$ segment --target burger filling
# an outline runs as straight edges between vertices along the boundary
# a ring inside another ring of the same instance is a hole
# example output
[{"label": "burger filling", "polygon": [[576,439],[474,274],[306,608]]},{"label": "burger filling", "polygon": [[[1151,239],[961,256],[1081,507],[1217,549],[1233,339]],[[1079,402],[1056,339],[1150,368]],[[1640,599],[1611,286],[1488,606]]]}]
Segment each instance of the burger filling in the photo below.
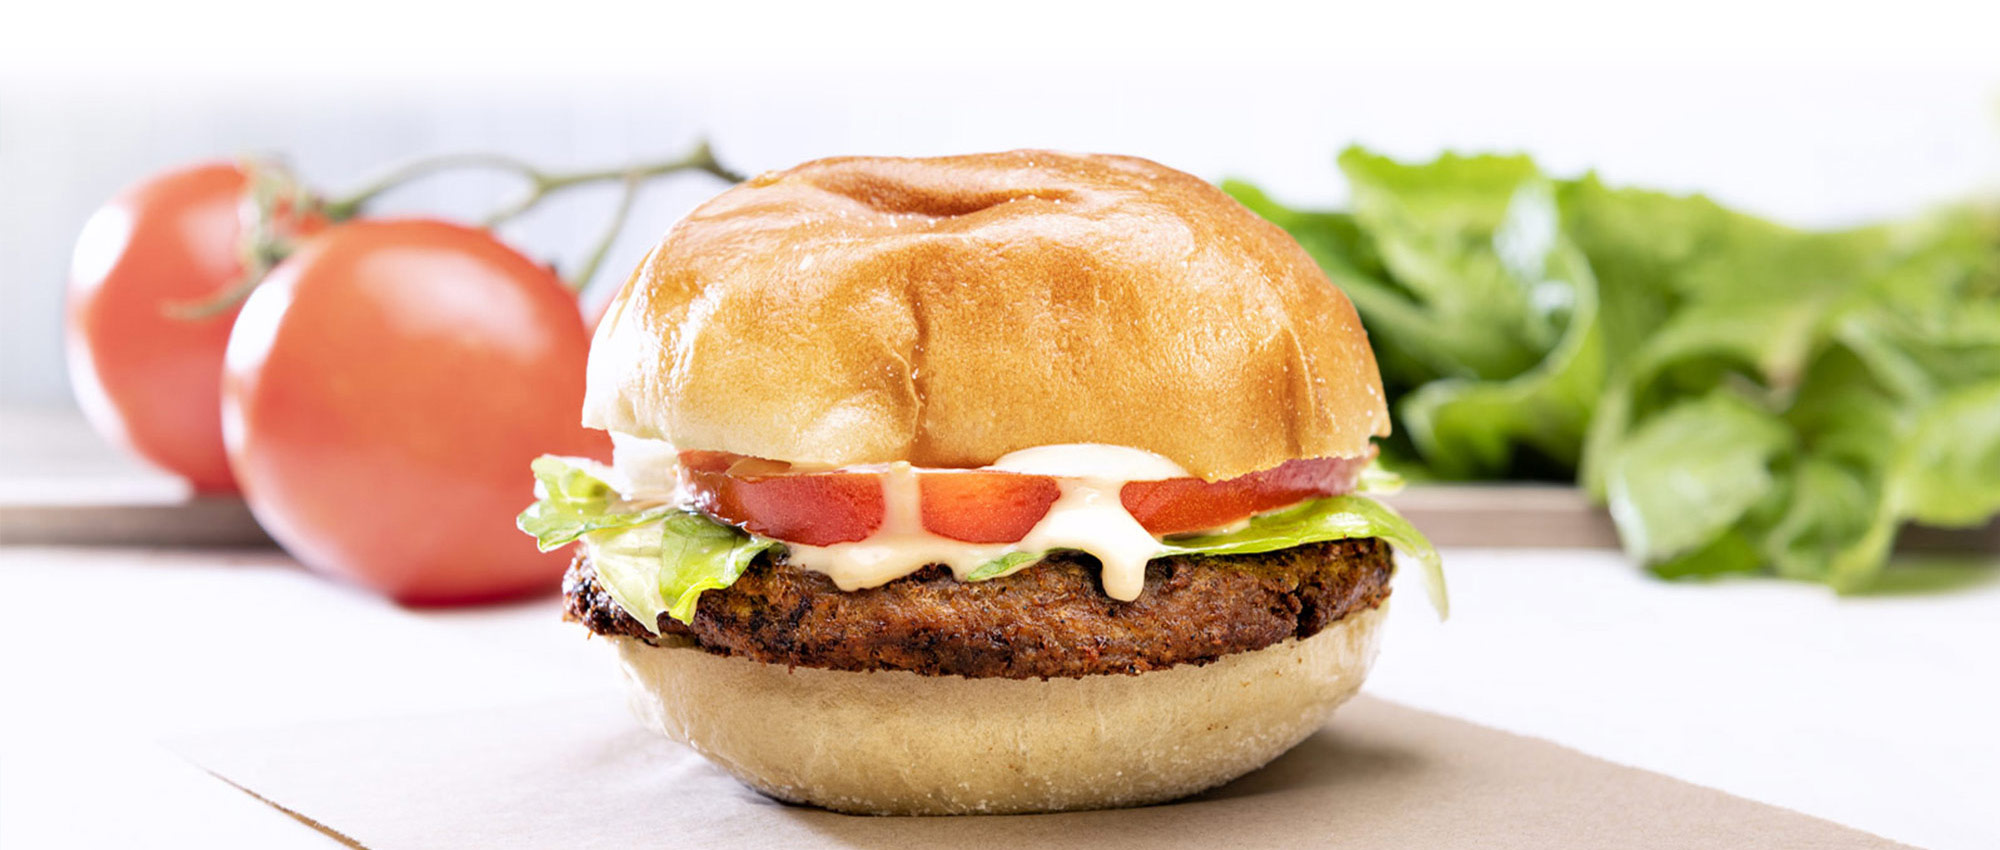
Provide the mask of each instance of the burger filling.
[{"label": "burger filling", "polygon": [[973,585],[1062,564],[1089,563],[1097,574],[1091,586],[1111,604],[1134,604],[1152,587],[1156,564],[1260,555],[1331,541],[1380,539],[1422,563],[1433,603],[1442,615],[1446,606],[1436,553],[1418,532],[1390,509],[1362,494],[1377,480],[1366,457],[1301,460],[1227,481],[1201,482],[1165,458],[1135,449],[1109,446],[1049,446],[1017,452],[977,470],[920,470],[903,463],[824,470],[712,452],[674,452],[657,444],[620,440],[617,465],[546,456],[534,462],[538,501],[520,516],[520,525],[546,550],[581,541],[592,586],[650,634],[660,634],[663,622],[692,625],[704,593],[731,587],[758,563],[813,574],[842,593],[882,587],[924,571]]},{"label": "burger filling", "polygon": [[1392,566],[1389,547],[1377,539],[1348,539],[1245,555],[1161,557],[1148,562],[1143,592],[1132,603],[1110,599],[1100,588],[1095,559],[1069,550],[1052,554],[1031,568],[982,582],[963,582],[942,566],[931,566],[874,588],[842,592],[825,574],[793,564],[779,548],[764,550],[729,588],[703,593],[689,623],[662,616],[651,629],[633,617],[606,592],[587,553],[579,553],[565,580],[566,616],[598,634],[631,638],[659,645],[692,645],[707,651],[775,664],[855,671],[902,670],[928,675],[1021,678],[1143,673],[1180,664],[1202,664],[1235,652],[1254,651],[1291,638],[1308,638],[1351,614],[1377,606],[1387,597]]}]

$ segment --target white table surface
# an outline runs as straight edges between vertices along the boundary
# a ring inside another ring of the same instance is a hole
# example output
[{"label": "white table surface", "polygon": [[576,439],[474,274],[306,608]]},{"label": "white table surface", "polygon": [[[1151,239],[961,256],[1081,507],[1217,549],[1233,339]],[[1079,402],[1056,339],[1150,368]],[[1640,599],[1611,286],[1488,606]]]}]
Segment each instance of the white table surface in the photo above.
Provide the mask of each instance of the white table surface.
[{"label": "white table surface", "polygon": [[[1949,592],[1841,599],[1815,587],[1756,580],[1689,586],[1645,579],[1614,553],[1570,549],[1447,552],[1457,613],[1440,625],[1405,581],[1370,690],[1377,695],[1571,745],[1592,753],[1940,850],[2000,847],[2000,666],[2000,563],[1939,567],[1938,575],[1961,586]],[[176,736],[318,719],[460,710],[603,691],[611,699],[615,676],[601,647],[558,618],[554,600],[467,611],[409,611],[318,579],[275,552],[207,552],[3,547],[0,558],[0,847],[334,847],[337,843],[183,762],[159,742]]]}]

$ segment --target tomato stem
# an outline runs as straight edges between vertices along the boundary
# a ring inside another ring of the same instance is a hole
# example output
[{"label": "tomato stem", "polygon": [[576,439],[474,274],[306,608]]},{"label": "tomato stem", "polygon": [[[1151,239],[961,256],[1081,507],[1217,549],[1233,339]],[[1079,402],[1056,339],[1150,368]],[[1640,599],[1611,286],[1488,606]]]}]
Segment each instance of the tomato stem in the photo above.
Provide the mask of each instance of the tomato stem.
[{"label": "tomato stem", "polygon": [[623,230],[639,191],[646,178],[635,173],[627,175],[623,185],[619,203],[599,239],[577,272],[568,279],[567,283],[572,291],[581,293],[591,283],[616,240]]},{"label": "tomato stem", "polygon": [[579,186],[616,180],[634,183],[682,171],[702,171],[732,183],[741,182],[746,178],[720,165],[706,141],[700,141],[688,152],[678,157],[629,167],[592,170],[560,174],[547,173],[532,169],[524,173],[530,183],[528,191],[513,202],[498,209],[484,219],[484,226],[491,228],[512,220],[536,206],[550,195]]},{"label": "tomato stem", "polygon": [[243,270],[241,277],[227,289],[199,299],[171,301],[163,305],[163,312],[171,318],[188,321],[206,320],[227,314],[245,300],[274,266],[288,255],[294,247],[291,235],[281,230],[280,219],[283,214],[312,210],[317,201],[283,162],[246,156],[239,166],[248,177],[249,203],[243,211],[244,234],[238,246]]},{"label": "tomato stem", "polygon": [[532,179],[540,171],[532,164],[506,155],[480,152],[461,152],[417,159],[395,166],[346,197],[328,202],[323,209],[328,218],[334,221],[343,221],[359,215],[367,205],[382,195],[415,181],[439,173],[472,168],[507,171]]},{"label": "tomato stem", "polygon": [[482,223],[489,228],[522,215],[550,195],[576,186],[632,179],[643,180],[683,171],[702,171],[735,184],[746,178],[722,166],[706,141],[700,141],[685,154],[665,160],[629,166],[563,173],[546,171],[526,161],[500,153],[454,153],[414,160],[393,168],[347,196],[324,203],[322,210],[331,221],[342,221],[364,213],[366,207],[381,196],[415,181],[440,173],[471,168],[509,172],[527,181],[528,190],[520,197],[487,216]]},{"label": "tomato stem", "polygon": [[686,171],[704,172],[731,183],[742,182],[745,177],[722,166],[704,139],[680,156],[631,166],[568,172],[549,172],[524,160],[502,154],[473,152],[447,154],[414,160],[395,167],[346,196],[329,200],[316,197],[281,163],[247,158],[241,166],[251,178],[251,204],[247,207],[242,249],[244,276],[227,289],[202,299],[167,303],[162,309],[173,318],[197,321],[227,314],[250,295],[270,270],[296,248],[294,235],[283,230],[281,218],[313,216],[335,223],[358,217],[381,196],[418,180],[443,172],[467,169],[495,170],[515,174],[529,185],[520,197],[489,214],[481,225],[490,229],[525,213],[553,194],[584,185],[620,180],[624,192],[609,224],[568,286],[579,292],[595,275],[626,222],[639,188],[651,179]]}]

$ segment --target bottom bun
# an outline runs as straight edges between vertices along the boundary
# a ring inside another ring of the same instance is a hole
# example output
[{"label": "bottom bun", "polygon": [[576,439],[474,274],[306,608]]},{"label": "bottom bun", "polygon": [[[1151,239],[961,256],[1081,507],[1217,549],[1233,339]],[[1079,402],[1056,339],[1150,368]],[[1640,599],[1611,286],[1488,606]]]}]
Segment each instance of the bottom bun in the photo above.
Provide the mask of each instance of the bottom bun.
[{"label": "bottom bun", "polygon": [[911,815],[1042,812],[1142,805],[1171,800],[1225,783],[1265,764],[1303,740],[1359,688],[1375,656],[1384,607],[1349,614],[1312,637],[1227,656],[1204,666],[1184,665],[1150,673],[1041,680],[924,676],[902,671],[855,672],[781,666],[711,654],[691,647],[657,647],[629,637],[612,637],[630,684],[633,708],[643,722],[692,748],[749,785],[777,799],[851,813]]}]

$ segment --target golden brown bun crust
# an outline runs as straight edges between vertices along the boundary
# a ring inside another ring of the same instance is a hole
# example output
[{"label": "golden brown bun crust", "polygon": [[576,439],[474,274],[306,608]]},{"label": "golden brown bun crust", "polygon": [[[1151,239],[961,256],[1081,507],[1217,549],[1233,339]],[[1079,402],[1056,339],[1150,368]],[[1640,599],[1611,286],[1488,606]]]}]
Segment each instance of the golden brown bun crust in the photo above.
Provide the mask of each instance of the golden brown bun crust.
[{"label": "golden brown bun crust", "polygon": [[1173,799],[1222,784],[1268,763],[1315,731],[1362,683],[1374,658],[1384,608],[1354,613],[1314,636],[1228,656],[1205,666],[1184,665],[1142,674],[1035,680],[925,676],[903,671],[852,672],[777,665],[614,637],[634,710],[644,724],[680,741],[752,786],[779,799],[854,813],[911,815],[1037,812],[1141,805]]},{"label": "golden brown bun crust", "polygon": [[713,198],[676,226],[644,261],[611,308],[593,346],[584,424],[703,449],[803,463],[845,465],[903,460],[929,467],[977,467],[1022,447],[1069,443],[1109,443],[1151,450],[1210,480],[1262,470],[1299,457],[1355,456],[1389,427],[1376,365],[1355,310],[1294,241],[1201,179],[1131,157],[1017,151],[941,158],[836,158],[763,175]]}]

